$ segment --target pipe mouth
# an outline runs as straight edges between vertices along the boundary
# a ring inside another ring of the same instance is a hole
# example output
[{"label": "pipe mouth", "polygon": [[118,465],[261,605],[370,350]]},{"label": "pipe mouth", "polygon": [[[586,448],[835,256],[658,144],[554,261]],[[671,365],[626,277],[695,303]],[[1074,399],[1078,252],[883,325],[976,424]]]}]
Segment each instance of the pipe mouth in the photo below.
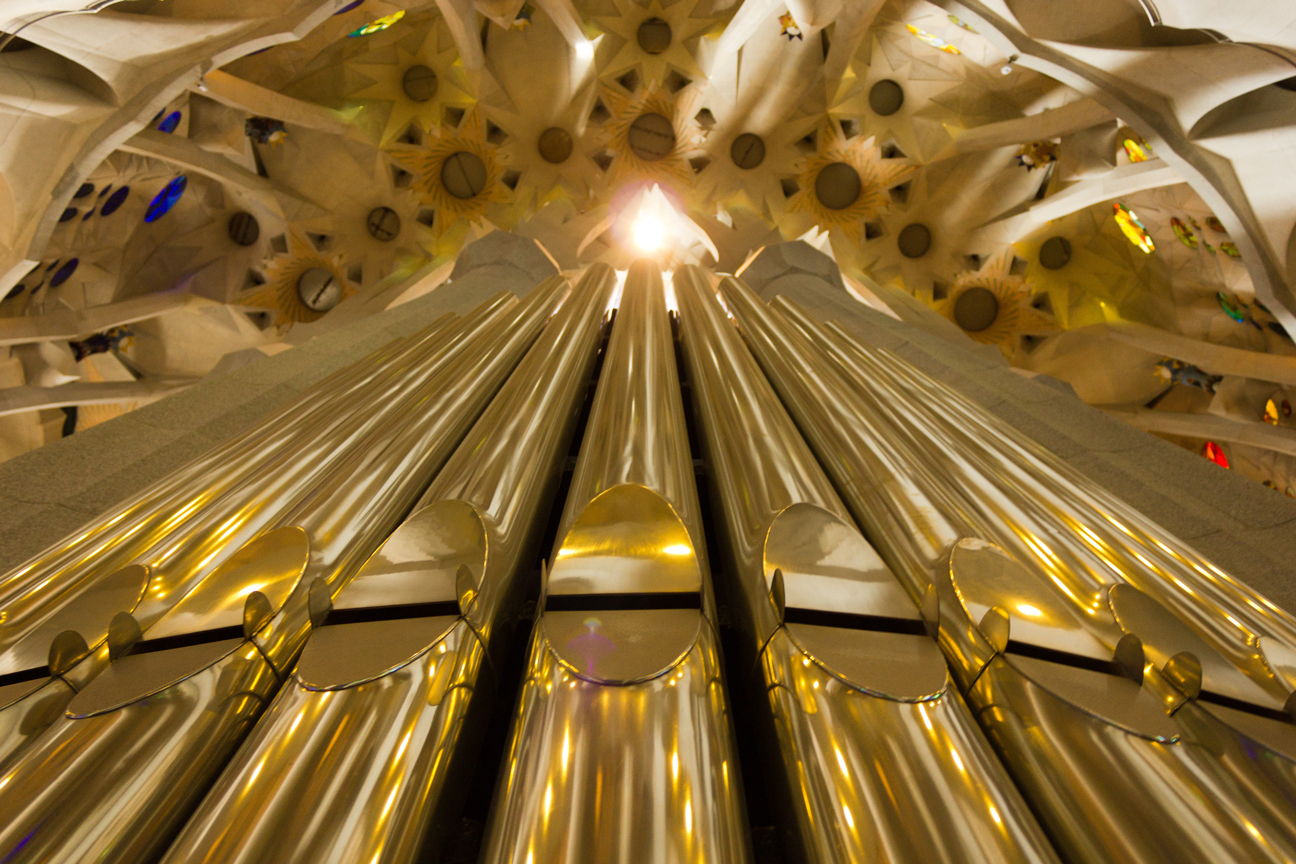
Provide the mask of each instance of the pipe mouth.
[{"label": "pipe mouth", "polygon": [[677,665],[696,643],[702,624],[702,572],[694,543],[680,517],[660,494],[643,486],[625,483],[597,495],[576,518],[560,546],[542,598],[541,634],[555,655],[573,674],[599,683],[626,684],[656,678]]},{"label": "pipe mouth", "polygon": [[486,571],[489,544],[485,524],[475,508],[464,501],[449,499],[433,503],[411,516],[375,551],[337,597],[320,627],[310,637],[295,672],[302,686],[313,691],[341,689],[372,681],[404,668],[443,641],[468,613],[470,617]]},{"label": "pipe mouth", "polygon": [[8,648],[0,648],[0,688],[31,677],[30,673],[47,666],[53,642],[64,631],[72,630],[81,635],[92,652],[107,639],[111,620],[117,612],[134,612],[148,588],[150,570],[147,566],[136,564],[122,568],[99,580],[44,621],[29,630]]}]

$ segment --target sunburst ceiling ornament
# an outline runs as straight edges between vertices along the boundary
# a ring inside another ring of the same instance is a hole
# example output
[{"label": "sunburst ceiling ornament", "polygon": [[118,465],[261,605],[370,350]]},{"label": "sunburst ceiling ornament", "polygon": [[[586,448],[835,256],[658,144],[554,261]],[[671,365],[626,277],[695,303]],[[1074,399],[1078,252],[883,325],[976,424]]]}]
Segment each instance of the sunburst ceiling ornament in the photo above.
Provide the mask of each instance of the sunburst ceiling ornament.
[{"label": "sunburst ceiling ornament", "polygon": [[[273,323],[277,325],[288,322],[310,322],[318,319],[330,308],[355,293],[358,287],[347,276],[345,262],[341,254],[331,254],[319,251],[301,231],[291,228],[286,233],[288,251],[286,255],[277,255],[265,265],[266,284],[253,289],[238,301],[240,305],[268,309],[275,313]],[[310,271],[325,271],[333,281],[325,290],[323,282],[315,288],[315,293],[336,292],[333,296],[313,301],[314,309],[304,300],[299,286]]]},{"label": "sunburst ceiling ornament", "polygon": [[1049,318],[1029,305],[1033,289],[1030,282],[1010,272],[1014,256],[1013,250],[1009,248],[985,263],[979,271],[966,271],[959,274],[946,299],[937,306],[938,310],[957,325],[971,338],[979,343],[997,345],[1006,355],[1015,350],[1021,335],[1047,335],[1058,331],[1056,324]]},{"label": "sunburst ceiling ornament", "polygon": [[346,64],[347,70],[372,83],[348,94],[348,99],[365,100],[390,104],[390,111],[378,142],[380,147],[387,147],[408,134],[413,123],[424,133],[439,134],[449,108],[451,113],[468,111],[475,102],[469,92],[470,87],[443,19],[438,15],[424,21],[401,24],[407,32],[393,33],[397,41],[386,50],[379,50],[360,55]]},{"label": "sunburst ceiling ornament", "polygon": [[426,139],[422,146],[395,147],[388,152],[395,163],[414,176],[410,187],[420,196],[421,202],[435,210],[434,229],[439,236],[459,222],[469,223],[486,218],[492,205],[507,205],[512,201],[510,191],[503,183],[504,168],[498,149],[486,142],[484,117],[479,107],[474,107],[463,119],[458,129],[443,135]]},{"label": "sunburst ceiling ornament", "polygon": [[794,176],[803,157],[795,144],[813,131],[818,122],[813,116],[776,124],[758,134],[743,128],[711,131],[702,146],[710,161],[697,176],[697,204],[709,212],[745,208],[775,224],[782,218],[787,204],[787,197],[780,179]]},{"label": "sunburst ceiling ornament", "polygon": [[796,179],[799,189],[788,201],[787,213],[809,213],[820,230],[840,228],[855,242],[861,242],[864,222],[877,216],[890,202],[888,190],[904,181],[915,169],[904,160],[883,158],[872,137],[845,138],[837,123],[830,120],[820,127],[816,140],[816,153],[803,161]]},{"label": "sunburst ceiling ornament", "polygon": [[697,131],[692,119],[701,88],[687,87],[673,94],[661,87],[641,88],[632,94],[615,84],[601,87],[603,100],[612,116],[602,128],[601,139],[614,155],[608,174],[608,184],[614,189],[626,182],[664,182],[681,192],[693,184],[694,172],[687,158],[697,150]]},{"label": "sunburst ceiling ornament", "polygon": [[666,83],[672,67],[687,78],[694,79],[706,76],[697,59],[698,41],[720,22],[720,18],[692,16],[701,0],[680,0],[666,7],[657,0],[652,0],[646,7],[632,0],[613,0],[619,15],[593,19],[600,29],[621,39],[623,43],[617,52],[604,67],[603,76],[618,76],[637,64],[646,83],[651,86]]}]

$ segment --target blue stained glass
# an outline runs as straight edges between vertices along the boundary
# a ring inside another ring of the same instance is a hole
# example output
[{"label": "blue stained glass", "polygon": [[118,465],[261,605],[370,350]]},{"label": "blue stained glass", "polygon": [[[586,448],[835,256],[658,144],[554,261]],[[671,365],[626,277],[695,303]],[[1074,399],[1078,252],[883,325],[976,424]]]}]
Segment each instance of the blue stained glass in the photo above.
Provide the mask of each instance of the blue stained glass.
[{"label": "blue stained glass", "polygon": [[59,219],[60,224],[61,223],[69,221],[77,216],[79,212],[78,208],[70,207],[64,210]]},{"label": "blue stained glass", "polygon": [[94,215],[95,211],[93,208],[87,212],[83,218],[83,222],[87,220]]},{"label": "blue stained glass", "polygon": [[165,133],[173,133],[178,126],[181,120],[181,112],[175,111],[166,116],[157,127],[158,130]]},{"label": "blue stained glass", "polygon": [[120,208],[127,198],[129,194],[129,186],[124,186],[117,189],[107,200],[103,205],[100,212],[102,216],[106,216],[110,215]]},{"label": "blue stained glass", "polygon": [[186,175],[180,175],[169,182],[155,197],[150,204],[145,215],[145,223],[151,223],[159,219],[172,209],[182,196],[187,186],[187,179]]},{"label": "blue stained glass", "polygon": [[67,261],[53,276],[50,281],[50,287],[56,287],[62,284],[74,274],[79,264],[79,259],[73,258]]},{"label": "blue stained glass", "polygon": [[79,187],[78,191],[74,193],[73,198],[78,199],[85,197],[91,194],[96,190],[92,183],[84,183]]},{"label": "blue stained glass", "polygon": [[366,0],[353,0],[353,2],[349,3],[333,14],[335,15],[340,15],[358,7],[363,4]]},{"label": "blue stained glass", "polygon": [[99,193],[98,197],[101,198],[105,196],[112,188],[112,184],[107,184]]}]

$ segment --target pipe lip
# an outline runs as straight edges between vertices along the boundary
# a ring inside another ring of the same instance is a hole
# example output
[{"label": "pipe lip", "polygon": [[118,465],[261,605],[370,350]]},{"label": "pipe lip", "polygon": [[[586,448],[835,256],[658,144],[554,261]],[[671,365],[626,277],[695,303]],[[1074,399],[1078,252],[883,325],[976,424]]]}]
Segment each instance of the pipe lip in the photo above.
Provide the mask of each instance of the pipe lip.
[{"label": "pipe lip", "polygon": [[129,655],[114,662],[72,699],[67,708],[67,716],[72,719],[85,719],[124,708],[158,694],[197,675],[240,653],[245,662],[266,664],[253,642],[243,638],[232,638],[144,654]]}]

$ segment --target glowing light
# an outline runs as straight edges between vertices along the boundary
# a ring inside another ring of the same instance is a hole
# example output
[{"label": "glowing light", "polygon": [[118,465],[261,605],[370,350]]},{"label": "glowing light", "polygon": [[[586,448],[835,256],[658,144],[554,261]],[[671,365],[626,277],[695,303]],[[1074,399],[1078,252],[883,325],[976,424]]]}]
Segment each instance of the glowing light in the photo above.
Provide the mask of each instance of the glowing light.
[{"label": "glowing light", "polygon": [[1028,604],[1019,604],[1016,609],[1024,615],[1031,617],[1040,617],[1042,613],[1039,609]]},{"label": "glowing light", "polygon": [[855,822],[853,818],[853,815],[847,805],[843,804],[843,813],[847,822],[853,830],[855,827]]},{"label": "glowing light", "polygon": [[594,56],[594,46],[591,41],[585,40],[576,44],[575,49],[575,53],[578,58],[584,60],[591,60]]},{"label": "glowing light", "polygon": [[639,217],[633,225],[633,239],[636,246],[643,251],[652,252],[660,248],[665,238],[665,229],[660,219],[646,214]]},{"label": "glowing light", "polygon": [[990,813],[996,824],[1002,825],[1002,821],[1000,816],[994,806],[990,806],[989,809]]},{"label": "glowing light", "polygon": [[690,554],[691,550],[687,545],[681,544],[675,544],[666,547],[662,550],[665,554],[677,556],[685,556]]}]

